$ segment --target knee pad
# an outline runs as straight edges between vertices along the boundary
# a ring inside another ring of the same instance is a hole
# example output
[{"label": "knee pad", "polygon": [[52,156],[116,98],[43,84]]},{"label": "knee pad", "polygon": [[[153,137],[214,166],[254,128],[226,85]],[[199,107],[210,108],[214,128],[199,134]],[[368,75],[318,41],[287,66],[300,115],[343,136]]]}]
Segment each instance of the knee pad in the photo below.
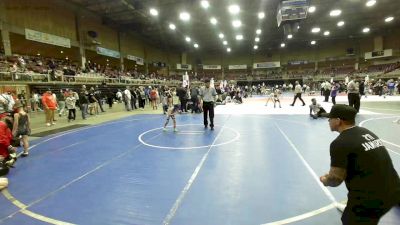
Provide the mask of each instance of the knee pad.
[{"label": "knee pad", "polygon": [[4,188],[8,187],[8,178],[2,177],[0,177],[0,190],[4,189]]}]

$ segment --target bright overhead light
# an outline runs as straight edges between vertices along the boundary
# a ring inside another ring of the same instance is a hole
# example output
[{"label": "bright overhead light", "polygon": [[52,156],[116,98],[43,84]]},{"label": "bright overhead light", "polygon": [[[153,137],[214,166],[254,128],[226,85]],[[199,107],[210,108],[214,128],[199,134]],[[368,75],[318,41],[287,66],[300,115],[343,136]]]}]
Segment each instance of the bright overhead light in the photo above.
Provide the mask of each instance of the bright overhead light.
[{"label": "bright overhead light", "polygon": [[220,39],[224,38],[224,34],[222,33],[221,33],[218,35]]},{"label": "bright overhead light", "polygon": [[314,33],[319,33],[320,32],[320,28],[319,27],[316,27],[312,28],[311,32]]},{"label": "bright overhead light", "polygon": [[263,12],[259,12],[258,14],[258,18],[261,19],[263,19],[265,17],[265,13]]},{"label": "bright overhead light", "polygon": [[217,19],[213,17],[210,19],[210,21],[213,25],[217,24]]},{"label": "bright overhead light", "polygon": [[228,11],[232,14],[238,14],[240,11],[240,7],[237,5],[231,5],[228,7]]},{"label": "bright overhead light", "polygon": [[395,18],[391,16],[386,18],[385,17],[385,22],[390,22]]},{"label": "bright overhead light", "polygon": [[202,0],[201,2],[201,6],[206,9],[210,6],[209,2],[206,0]]},{"label": "bright overhead light", "polygon": [[231,52],[231,48],[227,48],[227,52]]},{"label": "bright overhead light", "polygon": [[229,43],[227,41],[223,41],[223,45],[227,45]]},{"label": "bright overhead light", "polygon": [[194,45],[195,48],[198,48],[199,46],[196,42]]},{"label": "bright overhead light", "polygon": [[313,40],[312,42],[311,40],[311,45],[315,45],[316,43],[317,42]]},{"label": "bright overhead light", "polygon": [[179,17],[181,20],[186,21],[190,20],[190,14],[186,12],[181,12],[183,13],[180,13]]},{"label": "bright overhead light", "polygon": [[171,30],[175,30],[176,28],[177,27],[173,24],[171,23],[170,22],[169,27]]},{"label": "bright overhead light", "polygon": [[152,8],[149,10],[149,11],[152,16],[157,16],[158,15],[158,11],[156,9]]},{"label": "bright overhead light", "polygon": [[362,33],[368,33],[370,30],[370,28],[366,27],[365,28],[364,27],[362,31],[364,32]]},{"label": "bright overhead light", "polygon": [[232,21],[233,28],[234,26],[236,28],[241,26],[242,24],[240,20],[236,20]]},{"label": "bright overhead light", "polygon": [[337,23],[337,26],[341,27],[342,26],[346,23],[343,21],[341,21]]},{"label": "bright overhead light", "polygon": [[286,44],[285,43],[281,43],[281,45],[280,45],[282,48],[286,46]]},{"label": "bright overhead light", "polygon": [[330,16],[335,17],[335,16],[339,16],[340,15],[342,11],[338,9],[334,9],[336,10],[332,10],[330,13]]},{"label": "bright overhead light", "polygon": [[236,40],[242,40],[243,39],[243,35],[239,34],[241,35],[236,35]]},{"label": "bright overhead light", "polygon": [[370,0],[366,2],[366,6],[369,7],[371,7],[376,4],[376,0]]},{"label": "bright overhead light", "polygon": [[256,32],[256,34],[261,34],[262,32],[262,30],[261,29],[257,29]]},{"label": "bright overhead light", "polygon": [[188,43],[189,41],[190,43],[191,39],[190,37],[186,37],[185,39]]},{"label": "bright overhead light", "polygon": [[256,45],[252,48],[257,49],[258,49],[258,46]]},{"label": "bright overhead light", "polygon": [[294,35],[291,34],[287,35],[287,37],[288,39],[292,39],[294,37],[292,36]]},{"label": "bright overhead light", "polygon": [[259,36],[258,38],[257,36],[255,39],[255,42],[259,42],[260,40]]},{"label": "bright overhead light", "polygon": [[330,31],[325,31],[324,34],[324,36],[329,36],[330,35]]},{"label": "bright overhead light", "polygon": [[316,7],[315,6],[311,6],[308,8],[308,12],[311,13],[312,13],[316,11]]}]

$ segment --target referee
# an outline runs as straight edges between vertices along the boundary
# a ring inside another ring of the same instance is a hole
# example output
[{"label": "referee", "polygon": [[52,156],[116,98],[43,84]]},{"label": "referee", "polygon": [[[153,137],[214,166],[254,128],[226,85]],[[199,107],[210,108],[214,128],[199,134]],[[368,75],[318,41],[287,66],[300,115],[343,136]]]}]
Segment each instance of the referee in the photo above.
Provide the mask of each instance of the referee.
[{"label": "referee", "polygon": [[205,130],[208,126],[208,122],[207,118],[209,113],[210,125],[211,130],[214,130],[214,108],[215,96],[217,95],[216,91],[214,87],[210,87],[210,80],[206,79],[208,80],[205,80],[205,88],[201,88],[200,95],[202,99],[203,103],[203,110],[204,124]]}]

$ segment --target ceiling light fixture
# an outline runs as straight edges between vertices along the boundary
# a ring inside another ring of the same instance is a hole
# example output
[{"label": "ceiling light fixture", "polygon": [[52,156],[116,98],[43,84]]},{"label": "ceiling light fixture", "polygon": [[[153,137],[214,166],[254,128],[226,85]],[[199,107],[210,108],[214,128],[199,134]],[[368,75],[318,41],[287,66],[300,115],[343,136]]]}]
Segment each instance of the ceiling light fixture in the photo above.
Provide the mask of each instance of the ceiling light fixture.
[{"label": "ceiling light fixture", "polygon": [[310,13],[314,13],[316,11],[316,7],[314,6],[310,6],[308,9],[309,14]]},{"label": "ceiling light fixture", "polygon": [[281,43],[281,45],[279,45],[283,48],[287,45],[285,43]]},{"label": "ceiling light fixture", "polygon": [[259,36],[258,38],[257,36],[255,39],[255,42],[259,42],[260,40]]},{"label": "ceiling light fixture", "polygon": [[227,52],[231,52],[231,48],[227,48]]},{"label": "ceiling light fixture", "polygon": [[237,5],[231,5],[228,7],[228,11],[232,14],[234,14],[234,15],[239,13],[240,11],[240,7]]},{"label": "ceiling light fixture", "polygon": [[210,21],[213,25],[217,24],[217,19],[213,17],[210,19]]},{"label": "ceiling light fixture", "polygon": [[220,33],[219,36],[220,39],[224,38],[224,34],[222,33]]},{"label": "ceiling light fixture", "polygon": [[258,18],[261,19],[263,19],[265,17],[265,13],[263,12],[259,12],[258,14]]},{"label": "ceiling light fixture", "polygon": [[330,35],[330,31],[325,31],[324,34],[324,36],[329,36]]},{"label": "ceiling light fixture", "polygon": [[256,50],[257,48],[258,50],[258,46],[256,44],[253,48]]},{"label": "ceiling light fixture", "polygon": [[190,43],[191,39],[190,37],[186,37],[185,39],[188,43],[189,41]]},{"label": "ceiling light fixture", "polygon": [[390,22],[395,19],[393,18],[395,17],[390,16],[390,17],[385,18],[385,22]]},{"label": "ceiling light fixture", "polygon": [[233,27],[237,28],[241,26],[242,24],[240,20],[236,20],[232,21],[232,23]]},{"label": "ceiling light fixture", "polygon": [[190,19],[190,14],[186,12],[182,12],[181,14],[180,12],[179,18],[183,21],[189,21]]},{"label": "ceiling light fixture", "polygon": [[229,43],[227,41],[223,41],[223,45],[227,45]]},{"label": "ceiling light fixture", "polygon": [[311,40],[311,45],[315,45],[316,43],[317,42],[313,40],[312,42]]},{"label": "ceiling light fixture", "polygon": [[319,33],[320,32],[320,28],[319,27],[316,27],[312,28],[311,32],[314,33]]},{"label": "ceiling light fixture", "polygon": [[341,21],[337,23],[337,26],[341,27],[346,23],[343,21]]},{"label": "ceiling light fixture", "polygon": [[375,5],[376,4],[376,0],[370,0],[366,2],[366,6],[369,7],[371,7]]},{"label": "ceiling light fixture", "polygon": [[199,46],[196,42],[194,45],[195,48],[198,48]]},{"label": "ceiling light fixture", "polygon": [[330,13],[330,16],[335,17],[335,16],[339,16],[342,12],[342,11],[338,9],[334,9],[336,10],[332,10]]},{"label": "ceiling light fixture", "polygon": [[171,30],[175,30],[176,28],[177,27],[173,24],[171,23],[170,22],[169,27]]},{"label": "ceiling light fixture", "polygon": [[262,30],[261,29],[257,29],[256,32],[256,34],[261,34],[262,32]]},{"label": "ceiling light fixture", "polygon": [[152,8],[149,10],[149,11],[152,16],[157,16],[158,15],[158,11],[156,9]]},{"label": "ceiling light fixture", "polygon": [[362,32],[364,33],[368,33],[370,30],[370,28],[366,27],[364,28],[363,28]]},{"label": "ceiling light fixture", "polygon": [[292,36],[294,35],[291,34],[287,35],[287,37],[288,39],[292,39],[294,37]]},{"label": "ceiling light fixture", "polygon": [[201,2],[201,6],[206,9],[210,6],[209,2],[206,0],[202,0]]},{"label": "ceiling light fixture", "polygon": [[236,40],[242,40],[243,39],[243,35],[239,34],[241,35],[236,35]]}]

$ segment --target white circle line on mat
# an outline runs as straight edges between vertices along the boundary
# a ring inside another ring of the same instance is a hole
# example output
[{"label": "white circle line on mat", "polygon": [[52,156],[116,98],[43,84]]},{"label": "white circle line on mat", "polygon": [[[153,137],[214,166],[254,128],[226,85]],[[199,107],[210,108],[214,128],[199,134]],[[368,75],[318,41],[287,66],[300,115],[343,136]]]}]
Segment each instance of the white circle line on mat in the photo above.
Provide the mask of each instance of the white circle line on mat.
[{"label": "white circle line on mat", "polygon": [[[228,141],[217,144],[205,145],[201,146],[185,147],[176,147],[162,146],[154,145],[147,143],[143,140],[143,136],[147,134],[148,133],[159,130],[161,131],[163,128],[164,127],[160,127],[156,128],[146,131],[139,135],[138,140],[144,145],[155,148],[164,149],[186,150],[196,149],[212,147],[215,147],[228,144],[233,142],[239,139],[240,137],[240,133],[234,129],[230,128],[225,126],[224,128],[226,128],[234,132],[237,135],[232,139],[231,139]],[[176,125],[179,126],[204,126],[200,124],[183,124],[181,125]],[[215,131],[211,131],[209,132],[213,132]],[[214,126],[217,127],[219,126]]]}]

